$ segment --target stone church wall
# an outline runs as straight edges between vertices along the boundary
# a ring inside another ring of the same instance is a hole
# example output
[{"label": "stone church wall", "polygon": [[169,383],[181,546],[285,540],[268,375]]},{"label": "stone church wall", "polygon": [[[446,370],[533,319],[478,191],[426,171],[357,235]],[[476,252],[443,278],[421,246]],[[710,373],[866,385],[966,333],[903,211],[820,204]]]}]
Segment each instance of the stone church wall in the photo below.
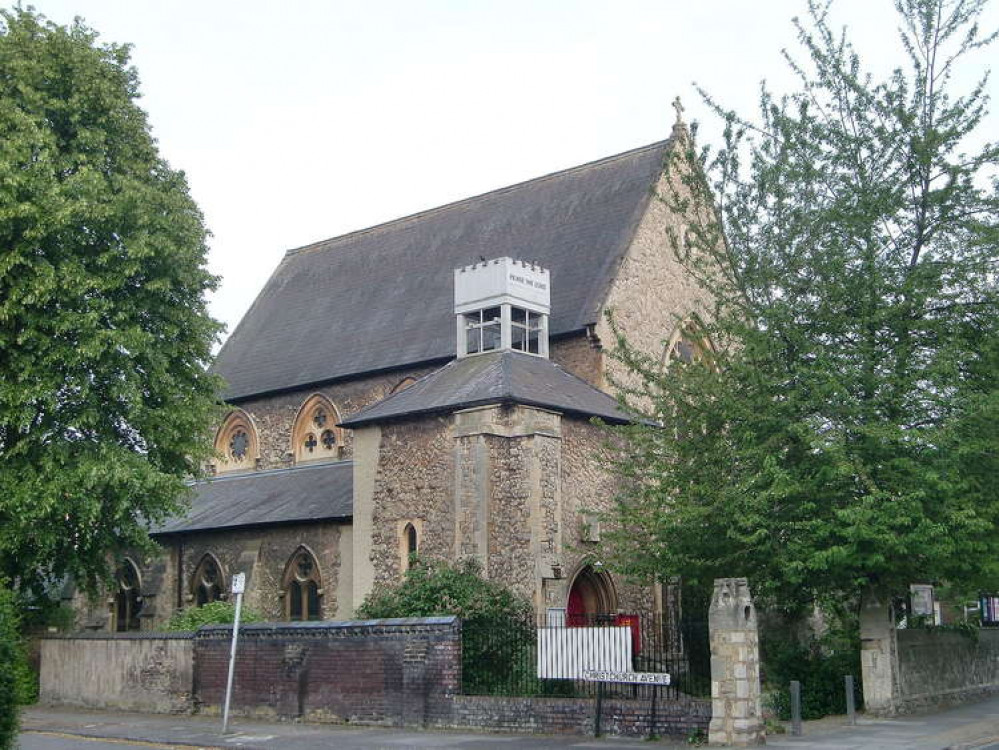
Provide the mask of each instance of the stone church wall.
[{"label": "stone church wall", "polygon": [[[686,227],[683,218],[672,211],[660,197],[664,195],[683,196],[689,191],[676,176],[663,175],[638,226],[630,247],[619,265],[603,308],[612,310],[617,324],[633,346],[653,356],[661,356],[678,329],[694,315],[704,315],[709,308],[709,297],[676,257],[669,238],[671,232],[682,241]],[[613,335],[602,311],[596,330],[599,339],[607,348],[614,345]],[[605,364],[608,370],[619,377],[623,376],[619,364],[608,358]]]},{"label": "stone church wall", "polygon": [[[312,388],[306,388],[289,393],[241,401],[238,406],[250,415],[257,429],[260,449],[260,469],[271,469],[284,468],[293,465],[291,439],[296,416],[307,399],[317,393],[327,397],[339,411],[339,416],[342,420],[386,396],[407,377],[418,378],[438,368],[416,368],[391,373],[354,379]],[[344,430],[344,459],[353,456],[352,434],[350,430]]]},{"label": "stone church wall", "polygon": [[[419,549],[422,554],[445,559],[452,559],[455,542],[451,499],[453,491],[453,452],[447,417],[431,417],[421,420],[392,423],[382,428],[376,456],[364,459],[377,461],[376,480],[370,510],[372,527],[369,560],[359,560],[356,564],[373,566],[374,585],[395,583],[401,578],[404,554],[400,541],[406,522],[413,522],[419,531]],[[355,517],[361,511],[355,506]]]},{"label": "stone church wall", "polygon": [[350,529],[340,524],[328,522],[322,523],[275,526],[264,529],[221,531],[186,535],[181,539],[171,540],[171,545],[181,557],[180,577],[184,583],[182,594],[184,607],[192,606],[194,601],[189,581],[205,553],[214,555],[220,564],[227,589],[234,573],[247,572],[245,604],[266,619],[279,621],[286,619],[282,585],[286,567],[298,548],[303,546],[313,553],[318,563],[322,586],[321,606],[324,618],[336,617],[344,603],[339,600],[343,560],[343,537]]}]

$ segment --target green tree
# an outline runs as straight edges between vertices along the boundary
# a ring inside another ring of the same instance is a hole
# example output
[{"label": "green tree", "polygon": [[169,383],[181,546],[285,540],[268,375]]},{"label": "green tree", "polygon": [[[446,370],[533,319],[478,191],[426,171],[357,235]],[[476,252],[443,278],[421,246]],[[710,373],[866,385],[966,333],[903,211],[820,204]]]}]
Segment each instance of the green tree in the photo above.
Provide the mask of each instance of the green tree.
[{"label": "green tree", "polygon": [[140,86],[126,46],[98,44],[97,35],[78,21],[69,27],[56,26],[28,9],[0,10],[0,489],[0,571],[18,590],[37,590],[68,574],[89,588],[107,572],[109,552],[148,544],[146,526],[177,510],[185,490],[184,477],[194,474],[209,449],[206,434],[218,387],[205,370],[220,327],[206,313],[205,293],[217,283],[205,269],[206,229],[183,176],[159,157],[144,112],[136,105]]},{"label": "green tree", "polygon": [[953,92],[955,72],[994,39],[977,28],[985,0],[896,0],[906,61],[882,82],[866,74],[845,32],[833,30],[824,3],[809,2],[808,22],[795,22],[806,61],[786,57],[801,81],[799,90],[779,98],[762,88],[758,121],[743,119],[708,100],[725,121],[725,146],[713,152],[680,149],[668,166],[688,190],[663,200],[691,221],[690,231],[672,238],[673,250],[714,299],[699,332],[711,345],[700,367],[675,361],[663,368],[657,355],[637,351],[620,337],[617,355],[627,369],[623,399],[647,420],[617,431],[625,446],[614,462],[624,481],[615,512],[621,528],[612,538],[621,567],[647,577],[680,574],[704,583],[717,576],[748,575],[758,596],[789,606],[857,593],[869,586],[898,591],[919,580],[980,581],[997,557],[997,408],[997,269],[999,189],[994,181],[999,149],[975,139],[986,110],[985,79],[962,94]]},{"label": "green tree", "polygon": [[534,668],[533,611],[530,603],[500,583],[483,579],[478,561],[467,559],[457,564],[415,558],[399,585],[380,587],[370,593],[358,610],[359,617],[374,618],[420,617],[456,615],[462,619],[462,668],[464,689],[471,693],[501,692],[524,675],[525,665]]}]

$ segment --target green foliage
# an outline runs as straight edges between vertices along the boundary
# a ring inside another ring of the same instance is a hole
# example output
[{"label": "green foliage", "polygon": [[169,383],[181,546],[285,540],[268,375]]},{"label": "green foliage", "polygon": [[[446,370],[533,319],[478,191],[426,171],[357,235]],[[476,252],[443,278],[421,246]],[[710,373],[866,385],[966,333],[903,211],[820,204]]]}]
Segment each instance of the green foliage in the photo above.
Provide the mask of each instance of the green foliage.
[{"label": "green foliage", "polygon": [[791,719],[789,686],[792,679],[801,682],[802,719],[808,720],[846,713],[845,675],[854,675],[855,705],[861,708],[863,697],[858,633],[853,632],[851,637],[825,637],[820,639],[810,638],[802,644],[785,633],[777,634],[764,630],[761,645],[764,677],[771,696],[770,706],[781,720]]},{"label": "green foliage", "polygon": [[0,578],[0,666],[0,746],[0,750],[9,750],[14,747],[18,731],[18,707],[26,702],[25,687],[26,678],[30,675],[26,658],[25,646],[20,631],[20,617],[16,597],[4,581]]},{"label": "green foliage", "polygon": [[217,283],[205,269],[206,229],[181,172],[173,170],[158,154],[143,111],[136,104],[139,83],[126,46],[97,44],[97,34],[76,21],[70,28],[53,25],[29,9],[0,10],[0,286],[0,558],[0,571],[21,590],[41,590],[68,575],[91,591],[107,572],[108,553],[147,545],[146,526],[179,509],[186,481],[210,450],[206,431],[215,410],[216,381],[205,372],[220,327],[206,313],[205,293]]},{"label": "green foliage", "polygon": [[999,148],[975,145],[986,102],[981,83],[964,94],[948,91],[953,73],[992,40],[976,28],[982,1],[898,0],[901,34],[910,58],[884,82],[868,77],[847,39],[832,30],[824,4],[810,2],[810,23],[797,25],[808,62],[788,58],[801,80],[800,90],[778,98],[763,87],[758,121],[752,122],[716,107],[726,124],[724,148],[696,155],[689,141],[678,143],[666,168],[680,191],[660,198],[690,223],[687,231],[672,236],[673,251],[705,291],[700,330],[712,346],[701,366],[675,361],[664,366],[659,352],[639,352],[620,336],[616,355],[628,374],[620,378],[625,403],[645,420],[615,433],[624,447],[614,464],[622,482],[616,510],[615,566],[648,579],[680,574],[695,581],[745,574],[762,603],[800,609],[815,600],[846,600],[867,586],[898,592],[917,580],[977,581],[997,573],[999,395],[999,298],[997,292],[999,189],[991,175],[999,164]]},{"label": "green foliage", "polygon": [[[233,624],[235,617],[235,604],[225,601],[215,601],[199,607],[191,607],[175,613],[162,628],[167,631],[193,631],[204,625]],[[262,621],[262,617],[254,611],[244,606],[241,610],[240,617],[241,624],[253,623]]]},{"label": "green foliage", "polygon": [[456,615],[462,618],[463,681],[465,692],[490,693],[521,680],[523,670],[533,668],[533,621],[531,604],[499,583],[483,579],[477,561],[468,559],[454,565],[448,563],[414,558],[402,581],[395,587],[384,587],[372,592],[358,610],[358,616],[370,618],[416,617]]}]

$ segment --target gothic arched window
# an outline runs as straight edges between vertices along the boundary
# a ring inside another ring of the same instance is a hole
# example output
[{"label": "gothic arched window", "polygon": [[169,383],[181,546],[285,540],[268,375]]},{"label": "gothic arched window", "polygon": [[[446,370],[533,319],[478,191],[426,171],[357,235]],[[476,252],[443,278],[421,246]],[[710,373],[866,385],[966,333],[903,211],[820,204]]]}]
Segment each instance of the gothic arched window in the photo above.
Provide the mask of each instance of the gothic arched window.
[{"label": "gothic arched window", "polygon": [[223,599],[226,590],[221,567],[216,559],[210,554],[204,554],[191,580],[191,590],[196,606],[200,607],[206,604]]},{"label": "gothic arched window", "polygon": [[321,600],[322,590],[319,568],[314,555],[304,547],[299,547],[293,555],[286,567],[283,591],[285,600],[285,611],[287,619],[293,621],[322,620]]},{"label": "gothic arched window", "polygon": [[417,519],[400,522],[399,537],[400,563],[400,569],[403,573],[409,569],[413,556],[419,554],[421,530],[421,522]]},{"label": "gothic arched window", "polygon": [[672,338],[664,353],[663,360],[665,365],[675,362],[688,364],[696,362],[703,363],[707,358],[711,351],[710,343],[706,338],[696,323],[692,321],[685,324],[678,329]]},{"label": "gothic arched window", "polygon": [[218,470],[222,472],[255,468],[259,453],[257,436],[255,428],[248,414],[240,410],[234,410],[227,417],[218,431],[215,442],[215,451],[221,458]]},{"label": "gothic arched window", "polygon": [[340,419],[339,412],[329,399],[316,393],[307,400],[299,410],[292,433],[292,452],[297,462],[340,458],[340,449],[343,444],[342,430],[336,426]]},{"label": "gothic arched window", "polygon": [[142,607],[142,598],[140,588],[140,580],[137,566],[130,560],[126,558],[117,569],[116,574],[117,590],[114,606],[114,620],[116,632],[136,631],[140,629],[139,615]]}]

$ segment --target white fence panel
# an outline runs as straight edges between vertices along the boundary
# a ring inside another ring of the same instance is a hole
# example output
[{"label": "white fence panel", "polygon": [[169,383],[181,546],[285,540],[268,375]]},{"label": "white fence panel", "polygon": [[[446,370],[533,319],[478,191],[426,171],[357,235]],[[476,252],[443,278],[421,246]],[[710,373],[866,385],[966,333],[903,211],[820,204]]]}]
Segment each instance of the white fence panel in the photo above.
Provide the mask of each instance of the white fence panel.
[{"label": "white fence panel", "polygon": [[632,635],[630,627],[569,627],[565,628],[538,628],[537,676],[541,678],[558,679],[581,679],[584,672],[589,670],[620,672],[631,671]]}]

